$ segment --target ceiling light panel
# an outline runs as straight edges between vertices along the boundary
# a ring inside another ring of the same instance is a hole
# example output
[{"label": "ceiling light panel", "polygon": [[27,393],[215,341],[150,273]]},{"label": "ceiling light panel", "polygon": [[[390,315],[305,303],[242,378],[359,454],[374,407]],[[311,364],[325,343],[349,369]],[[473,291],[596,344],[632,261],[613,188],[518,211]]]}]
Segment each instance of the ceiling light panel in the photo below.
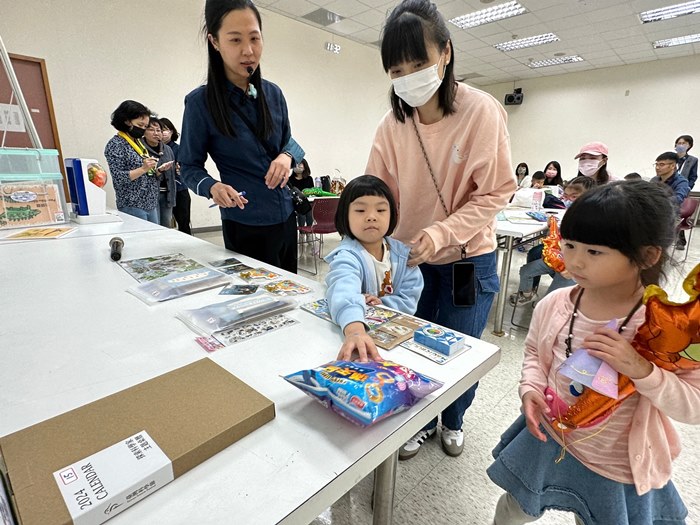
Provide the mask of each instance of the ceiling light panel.
[{"label": "ceiling light panel", "polygon": [[651,10],[640,13],[639,17],[642,23],[648,23],[666,20],[690,14],[700,13],[700,0],[694,0],[688,2]]},{"label": "ceiling light panel", "polygon": [[538,68],[571,63],[580,62],[584,59],[578,55],[569,55],[571,56],[560,57],[549,59],[534,61],[531,62],[527,65],[531,68]]},{"label": "ceiling light panel", "polygon": [[505,3],[494,6],[478,11],[450,19],[449,22],[455,25],[461,29],[471,28],[508,18],[522,14],[528,11],[516,1],[510,1]]},{"label": "ceiling light panel", "polygon": [[552,33],[538,35],[509,41],[493,45],[493,46],[503,52],[507,52],[555,42],[560,40],[556,34]]},{"label": "ceiling light panel", "polygon": [[686,36],[676,37],[654,41],[652,45],[654,49],[671,47],[691,43],[700,42],[700,33],[697,34],[687,35]]}]

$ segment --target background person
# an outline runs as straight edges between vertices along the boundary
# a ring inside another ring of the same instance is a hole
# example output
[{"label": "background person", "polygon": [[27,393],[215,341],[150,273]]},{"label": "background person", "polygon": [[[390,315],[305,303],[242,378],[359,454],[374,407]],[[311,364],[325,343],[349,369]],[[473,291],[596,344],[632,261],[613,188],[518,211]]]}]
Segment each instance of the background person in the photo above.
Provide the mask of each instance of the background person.
[{"label": "background person", "polygon": [[179,231],[191,235],[191,198],[189,190],[182,180],[180,170],[180,166],[178,160],[179,145],[176,141],[179,139],[179,134],[176,128],[170,119],[161,116],[160,120],[162,133],[163,143],[172,149],[175,159],[176,202],[173,213]]},{"label": "background person", "polygon": [[[209,63],[207,84],[194,90],[186,97],[179,157],[184,182],[197,194],[212,199],[220,208],[224,241],[226,248],[292,272],[297,271],[297,247],[296,220],[289,191],[285,189],[292,167],[292,153],[284,149],[291,137],[286,101],[279,87],[261,77],[260,62],[263,50],[262,23],[259,11],[250,0],[207,0],[205,4],[205,28]],[[219,170],[221,181],[213,179],[203,167],[209,154]]]},{"label": "background person", "polygon": [[159,223],[159,183],[155,170],[157,160],[151,157],[142,140],[152,112],[141,103],[131,100],[124,100],[111,115],[111,125],[119,132],[106,143],[104,154],[110,171],[115,192],[117,210],[157,224]]},{"label": "background person", "polygon": [[176,201],[175,162],[173,151],[170,147],[162,143],[162,134],[160,122],[158,118],[151,116],[149,119],[149,123],[144,134],[144,144],[152,157],[157,159],[156,173],[159,180],[159,221],[160,225],[168,228],[172,228],[173,213],[172,211]]},{"label": "background person", "polygon": [[517,183],[519,188],[529,188],[531,183],[531,178],[529,174],[529,168],[527,164],[523,162],[516,167],[515,172]]},{"label": "background person", "polygon": [[[306,159],[302,159],[292,170],[293,173],[289,180],[289,184],[299,189],[300,190],[312,188],[314,187],[314,181],[311,175],[310,168]],[[311,210],[307,213],[302,215],[297,214],[297,225],[300,227],[313,225],[313,215]]]},{"label": "background person", "polygon": [[564,184],[561,174],[561,167],[559,161],[550,161],[546,166],[544,171],[545,179],[545,186],[558,186],[563,188]]},{"label": "background person", "polygon": [[[419,265],[425,284],[416,312],[418,317],[478,338],[485,327],[493,299],[499,288],[496,266],[496,216],[507,204],[517,186],[512,171],[505,110],[491,95],[455,81],[453,51],[446,22],[434,4],[426,0],[403,0],[389,15],[384,27],[381,48],[382,65],[393,83],[390,96],[392,108],[379,123],[365,173],[376,175],[388,184],[402,211],[394,237],[411,247],[410,267]],[[441,442],[445,453],[454,456],[461,454],[464,445],[463,418],[474,397],[477,385],[473,385],[442,412]],[[460,261],[474,263],[475,304],[467,307],[455,307],[453,303],[453,266]],[[436,417],[400,449],[399,458],[407,459],[416,455],[425,439],[435,435],[438,421]]]},{"label": "background person", "polygon": [[578,175],[587,176],[593,178],[597,185],[607,184],[612,179],[607,170],[608,154],[608,148],[603,142],[593,142],[583,145],[579,152],[574,158],[578,163]]},{"label": "background person", "polygon": [[675,146],[675,150],[678,156],[677,167],[677,171],[688,180],[690,189],[692,190],[697,179],[697,174],[698,158],[688,154],[688,153],[693,146],[693,137],[689,135],[682,135],[676,139]]}]

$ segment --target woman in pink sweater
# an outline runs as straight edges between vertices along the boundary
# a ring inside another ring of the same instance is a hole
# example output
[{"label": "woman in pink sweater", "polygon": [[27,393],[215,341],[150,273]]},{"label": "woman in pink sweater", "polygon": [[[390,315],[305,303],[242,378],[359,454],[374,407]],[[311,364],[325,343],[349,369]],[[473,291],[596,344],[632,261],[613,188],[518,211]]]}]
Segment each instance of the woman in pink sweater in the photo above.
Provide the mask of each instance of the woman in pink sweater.
[{"label": "woman in pink sweater", "polygon": [[[384,26],[381,51],[383,65],[393,84],[391,99],[392,108],[379,124],[365,172],[385,180],[400,206],[400,217],[394,236],[411,247],[410,265],[420,267],[425,284],[416,313],[418,317],[478,338],[485,327],[494,296],[499,290],[496,262],[496,214],[506,206],[517,186],[511,168],[510,145],[504,108],[488,94],[455,81],[453,51],[447,26],[434,4],[426,0],[404,0],[390,14]],[[473,400],[476,388],[475,384],[443,411],[441,439],[446,454],[457,456],[463,451],[463,415]],[[455,306],[453,302],[453,272],[465,271],[465,265],[454,264],[462,261],[473,264],[473,274],[474,304]],[[399,458],[406,459],[415,456],[423,442],[437,432],[437,417],[401,448]]]},{"label": "woman in pink sweater", "polygon": [[[688,513],[670,478],[672,461],[680,452],[680,440],[669,418],[692,424],[700,424],[700,369],[668,371],[645,359],[630,343],[645,320],[645,307],[642,302],[646,285],[658,283],[674,234],[674,205],[662,186],[644,181],[617,181],[589,191],[575,201],[565,215],[561,227],[561,248],[565,264],[578,286],[560,289],[544,297],[535,309],[527,338],[520,387],[522,414],[506,432],[494,452],[495,461],[487,471],[493,481],[507,491],[497,503],[495,525],[513,525],[536,521],[547,508],[574,511],[578,524],[622,525],[683,524]],[[575,349],[583,348],[620,374],[620,386],[629,378],[632,386],[620,391],[630,395],[598,417],[568,425],[560,423],[587,413],[586,405],[592,398],[589,388],[568,378],[559,368]]]}]

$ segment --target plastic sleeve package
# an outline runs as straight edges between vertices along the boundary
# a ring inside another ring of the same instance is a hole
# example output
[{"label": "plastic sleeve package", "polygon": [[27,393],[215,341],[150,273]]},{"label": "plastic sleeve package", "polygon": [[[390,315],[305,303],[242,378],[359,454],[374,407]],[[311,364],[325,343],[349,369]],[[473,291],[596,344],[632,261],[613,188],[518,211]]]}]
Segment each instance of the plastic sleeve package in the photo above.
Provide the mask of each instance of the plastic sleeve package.
[{"label": "plastic sleeve package", "polygon": [[195,309],[185,310],[175,315],[197,333],[208,337],[217,332],[229,329],[237,325],[284,312],[294,308],[298,305],[294,299],[282,297],[274,297],[267,294],[257,294],[252,296],[240,298]]},{"label": "plastic sleeve package", "polygon": [[150,305],[224,285],[230,283],[230,278],[225,274],[217,270],[206,268],[201,268],[183,272],[177,272],[136,286],[126,290]]}]

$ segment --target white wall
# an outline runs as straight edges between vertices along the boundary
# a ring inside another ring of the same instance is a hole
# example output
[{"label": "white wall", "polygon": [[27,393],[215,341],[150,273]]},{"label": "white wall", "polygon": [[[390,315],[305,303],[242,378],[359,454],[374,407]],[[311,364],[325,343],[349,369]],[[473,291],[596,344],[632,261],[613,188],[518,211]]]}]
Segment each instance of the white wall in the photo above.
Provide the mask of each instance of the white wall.
[{"label": "white wall", "polygon": [[[179,127],[181,123],[184,96],[206,79],[206,49],[200,34],[204,0],[97,1],[91,0],[25,0],[18,2],[2,1],[11,5],[0,8],[0,33],[9,52],[44,58],[46,62],[64,157],[98,158],[107,168],[103,155],[104,145],[114,133],[108,117],[121,101],[129,98],[140,101],[162,116],[167,116]],[[329,53],[322,47],[331,34],[262,9],[265,48],[261,65],[264,77],[280,85],[287,99],[293,135],[306,151],[313,175],[332,174],[337,167],[347,179],[363,173],[376,125],[388,108],[387,93],[389,82],[382,69],[378,50],[338,37],[334,40],[343,47],[340,56]],[[218,210],[208,208],[209,201],[193,196],[193,227],[220,225]],[[112,186],[108,183],[108,205],[115,206]],[[207,166],[216,174],[213,164]]]},{"label": "white wall", "polygon": [[[114,132],[109,123],[109,115],[122,100],[133,97],[180,126],[183,96],[206,79],[206,52],[200,33],[204,0],[126,0],[114,1],[72,0],[25,0],[20,2],[2,1],[12,5],[1,9],[0,33],[9,51],[46,59],[64,157],[103,157],[104,144]],[[542,169],[548,160],[560,160],[566,180],[576,174],[575,154],[583,143],[600,139],[610,145],[610,169],[618,176],[634,170],[647,177],[653,176],[651,164],[658,154],[673,147],[673,140],[686,132],[700,141],[700,118],[700,55],[517,82],[526,95],[522,106],[507,106],[514,164],[525,160],[533,170]],[[264,76],[280,85],[287,97],[293,134],[304,147],[314,175],[332,174],[337,167],[347,179],[363,173],[375,127],[388,107],[387,94],[389,82],[382,69],[378,50],[335,36],[335,41],[343,46],[341,55],[329,54],[322,46],[332,35],[262,9],[265,47],[262,63]],[[207,199],[193,197],[193,223],[195,227],[219,225],[218,210],[209,208]],[[499,100],[514,87],[510,82],[485,88]],[[114,204],[112,189],[108,184],[110,205]]]},{"label": "white wall", "polygon": [[[558,160],[561,164],[565,181],[576,175],[577,165],[573,158],[583,144],[598,139],[609,146],[609,166],[614,175],[621,177],[634,170],[646,178],[654,176],[652,164],[659,153],[673,149],[675,139],[682,134],[691,134],[698,143],[692,153],[697,154],[700,144],[700,55],[686,57],[521,81],[515,84],[523,89],[524,100],[521,106],[506,106],[509,117],[513,165],[527,161],[531,172],[543,169],[549,160]],[[505,94],[513,92],[513,83],[489,86],[483,89],[503,102]]]}]

